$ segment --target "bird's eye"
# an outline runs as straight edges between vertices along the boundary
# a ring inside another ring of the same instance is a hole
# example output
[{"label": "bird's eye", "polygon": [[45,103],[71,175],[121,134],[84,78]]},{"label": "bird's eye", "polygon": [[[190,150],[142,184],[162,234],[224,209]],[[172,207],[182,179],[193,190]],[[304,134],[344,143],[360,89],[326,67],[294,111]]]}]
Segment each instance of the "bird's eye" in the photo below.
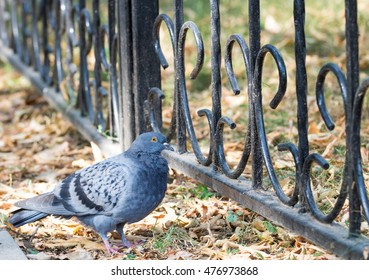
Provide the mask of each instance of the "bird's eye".
[{"label": "bird's eye", "polygon": [[154,143],[158,141],[157,139],[158,138],[154,136],[151,138],[151,142],[155,142]]}]

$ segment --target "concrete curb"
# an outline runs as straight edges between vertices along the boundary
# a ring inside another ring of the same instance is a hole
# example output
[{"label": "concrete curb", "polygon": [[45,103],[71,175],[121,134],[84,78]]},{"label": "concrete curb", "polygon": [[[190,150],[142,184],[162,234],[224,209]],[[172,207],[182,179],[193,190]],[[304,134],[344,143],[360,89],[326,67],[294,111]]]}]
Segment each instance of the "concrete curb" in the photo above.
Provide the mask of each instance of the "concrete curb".
[{"label": "concrete curb", "polygon": [[28,259],[20,248],[16,243],[9,233],[5,230],[0,229],[0,260],[28,260]]}]

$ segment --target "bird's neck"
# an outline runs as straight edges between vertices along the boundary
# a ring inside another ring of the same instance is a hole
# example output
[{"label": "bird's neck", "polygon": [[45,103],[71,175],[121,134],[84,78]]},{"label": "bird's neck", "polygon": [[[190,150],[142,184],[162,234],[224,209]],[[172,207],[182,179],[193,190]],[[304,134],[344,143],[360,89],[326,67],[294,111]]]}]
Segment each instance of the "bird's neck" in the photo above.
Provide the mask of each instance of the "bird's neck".
[{"label": "bird's neck", "polygon": [[156,158],[161,157],[160,152],[149,152],[140,150],[130,149],[128,150],[127,150],[126,154],[130,157],[137,159],[141,159],[145,160],[151,158]]}]

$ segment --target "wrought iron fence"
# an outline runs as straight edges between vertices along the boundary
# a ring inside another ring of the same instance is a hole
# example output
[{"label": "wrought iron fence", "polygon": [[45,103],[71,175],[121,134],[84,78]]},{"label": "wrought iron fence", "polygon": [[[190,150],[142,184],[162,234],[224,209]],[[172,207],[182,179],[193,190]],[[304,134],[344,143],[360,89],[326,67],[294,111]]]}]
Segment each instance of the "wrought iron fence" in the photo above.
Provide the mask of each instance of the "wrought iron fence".
[{"label": "wrought iron fence", "polygon": [[[280,143],[277,149],[293,155],[295,184],[292,194],[286,194],[273,166],[272,154],[265,129],[262,84],[264,60],[267,54],[271,55],[279,75],[279,86],[269,105],[273,109],[277,109],[284,96],[287,86],[287,70],[282,56],[277,48],[270,44],[260,45],[260,1],[248,1],[248,42],[239,34],[230,35],[225,45],[224,56],[221,50],[220,24],[221,20],[219,0],[210,0],[211,60],[211,86],[209,94],[212,99],[212,107],[199,110],[197,115],[206,118],[210,145],[206,152],[200,146],[194,125],[185,75],[185,50],[189,31],[194,35],[197,56],[195,66],[190,75],[190,79],[195,79],[202,69],[205,49],[200,31],[196,23],[184,20],[182,0],[174,0],[172,18],[166,14],[159,14],[159,1],[98,1],[49,0],[13,1],[1,0],[0,5],[0,57],[9,61],[33,82],[49,101],[61,110],[80,130],[87,138],[98,144],[107,155],[117,153],[128,146],[136,135],[147,129],[166,131],[169,139],[176,143],[177,153],[165,153],[171,166],[203,182],[222,194],[232,198],[259,213],[345,258],[368,258],[369,240],[361,235],[360,229],[362,220],[369,220],[369,203],[360,150],[360,127],[364,97],[369,84],[369,78],[359,82],[359,62],[357,10],[357,1],[346,0],[346,74],[335,63],[327,63],[321,68],[316,80],[316,100],[321,115],[328,129],[333,131],[334,123],[325,104],[325,81],[329,73],[336,77],[343,100],[345,116],[346,153],[339,194],[331,210],[327,213],[320,210],[314,198],[311,183],[311,170],[314,162],[326,170],[330,165],[320,154],[310,152],[308,136],[307,73],[306,65],[305,18],[305,4],[303,0],[294,0],[294,15],[297,115],[298,143]],[[222,113],[222,82],[221,62],[223,57],[227,76],[235,95],[241,92],[233,67],[234,61],[234,48],[240,49],[247,79],[248,103],[248,123],[241,157],[234,168],[228,163],[224,146],[224,127],[236,128],[236,123]],[[165,95],[161,90],[160,65],[164,68],[168,67],[167,54],[162,51],[160,33],[164,27],[168,30],[174,58],[174,81],[173,106],[170,125],[163,128],[162,113],[162,99]],[[346,201],[349,201],[349,227],[345,228],[335,222]],[[272,190],[264,190],[263,185],[264,167],[272,186]],[[252,175],[248,180],[242,175],[247,165],[251,165]]]}]

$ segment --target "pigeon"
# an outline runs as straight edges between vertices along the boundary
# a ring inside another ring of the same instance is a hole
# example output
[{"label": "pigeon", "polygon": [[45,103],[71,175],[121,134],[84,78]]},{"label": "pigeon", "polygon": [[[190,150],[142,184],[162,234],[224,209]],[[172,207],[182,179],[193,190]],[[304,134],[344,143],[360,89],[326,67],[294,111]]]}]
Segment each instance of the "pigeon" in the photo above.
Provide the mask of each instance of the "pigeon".
[{"label": "pigeon", "polygon": [[125,238],[123,228],[125,224],[137,222],[151,213],[163,200],[167,188],[168,162],[160,153],[165,149],[175,151],[167,142],[166,137],[159,133],[148,132],[139,135],[127,151],[82,169],[68,176],[50,192],[45,193],[32,198],[20,201],[15,204],[19,209],[13,212],[9,221],[15,228],[38,220],[50,215],[62,216],[68,218],[75,216],[85,225],[96,231],[101,237],[109,254],[120,253],[109,244],[107,233],[116,230],[120,236],[124,247],[129,247],[133,244]]}]

